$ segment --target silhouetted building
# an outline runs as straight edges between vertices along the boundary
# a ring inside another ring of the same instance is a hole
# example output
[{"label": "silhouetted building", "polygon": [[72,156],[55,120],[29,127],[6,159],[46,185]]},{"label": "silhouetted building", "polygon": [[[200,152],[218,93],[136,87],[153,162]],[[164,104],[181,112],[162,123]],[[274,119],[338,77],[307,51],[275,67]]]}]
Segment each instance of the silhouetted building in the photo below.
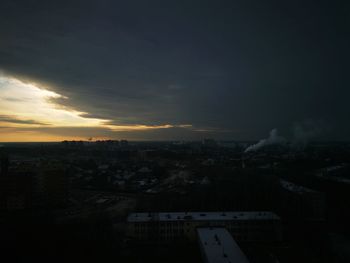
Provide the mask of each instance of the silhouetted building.
[{"label": "silhouetted building", "polygon": [[10,170],[4,173],[0,176],[0,209],[4,211],[10,211],[27,209],[32,207],[33,201],[34,177],[35,173],[32,167],[24,165]]},{"label": "silhouetted building", "polygon": [[39,204],[46,206],[57,206],[65,204],[68,198],[69,179],[64,168],[62,164],[58,163],[48,163],[41,165],[36,177],[36,192],[39,199]]},{"label": "silhouetted building", "polygon": [[7,175],[8,170],[9,166],[9,159],[7,155],[4,155],[0,157],[0,176],[4,176]]},{"label": "silhouetted building", "polygon": [[129,144],[127,140],[120,140],[119,145],[122,147],[127,147]]},{"label": "silhouetted building", "polygon": [[81,141],[74,141],[76,140],[70,141],[65,140],[61,142],[63,146],[71,148],[79,148],[84,146],[84,141],[80,140]]}]

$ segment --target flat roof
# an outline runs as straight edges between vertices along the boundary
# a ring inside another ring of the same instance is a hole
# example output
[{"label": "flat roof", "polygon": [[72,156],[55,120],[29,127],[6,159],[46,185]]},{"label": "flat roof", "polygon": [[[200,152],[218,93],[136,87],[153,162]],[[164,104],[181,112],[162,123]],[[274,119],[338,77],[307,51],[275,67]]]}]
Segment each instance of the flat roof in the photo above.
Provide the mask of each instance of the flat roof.
[{"label": "flat roof", "polygon": [[203,257],[205,257],[205,261],[209,263],[249,263],[249,261],[231,235],[225,228],[198,228],[197,231],[199,243],[201,247]]},{"label": "flat roof", "polygon": [[126,221],[131,222],[137,222],[160,221],[191,221],[189,220],[198,221],[207,221],[209,220],[216,221],[249,220],[278,220],[281,218],[274,213],[267,211],[244,211],[240,212],[236,211],[229,212],[171,212],[151,213],[153,212],[145,213],[130,213]]},{"label": "flat roof", "polygon": [[282,187],[289,191],[301,194],[304,193],[319,193],[318,191],[302,186],[298,185],[288,181],[281,179],[280,178],[280,183]]}]

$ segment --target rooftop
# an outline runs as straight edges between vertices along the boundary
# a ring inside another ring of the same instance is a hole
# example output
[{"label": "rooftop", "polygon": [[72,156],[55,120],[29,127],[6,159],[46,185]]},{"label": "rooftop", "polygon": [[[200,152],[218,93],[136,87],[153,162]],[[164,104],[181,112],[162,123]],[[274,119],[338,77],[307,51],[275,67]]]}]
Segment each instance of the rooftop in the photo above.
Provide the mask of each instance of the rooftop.
[{"label": "rooftop", "polygon": [[224,228],[198,228],[197,231],[199,241],[205,261],[209,263],[248,263],[248,260],[237,244],[228,231]]},{"label": "rooftop", "polygon": [[304,193],[317,193],[319,192],[312,189],[304,187],[282,179],[280,179],[280,183],[282,187],[289,191],[301,194]]},{"label": "rooftop", "polygon": [[187,221],[189,220],[198,221],[219,220],[217,221],[236,220],[277,220],[281,219],[274,213],[267,211],[251,211],[239,212],[234,212],[173,212],[151,213],[130,213],[126,221],[131,222],[136,222],[159,221]]}]

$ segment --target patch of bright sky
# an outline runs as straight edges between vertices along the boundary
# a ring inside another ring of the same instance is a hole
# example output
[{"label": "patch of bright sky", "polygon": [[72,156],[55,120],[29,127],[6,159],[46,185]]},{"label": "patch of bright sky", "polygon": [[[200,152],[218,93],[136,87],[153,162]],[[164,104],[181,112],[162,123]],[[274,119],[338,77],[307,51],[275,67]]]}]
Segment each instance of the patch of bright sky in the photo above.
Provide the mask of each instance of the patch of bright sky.
[{"label": "patch of bright sky", "polygon": [[85,112],[80,112],[76,110],[65,108],[60,105],[54,103],[53,100],[58,98],[69,99],[61,95],[52,91],[39,87],[34,84],[23,82],[15,78],[10,77],[0,73],[0,115],[5,116],[9,119],[28,121],[29,120],[33,123],[17,122],[13,122],[4,120],[0,120],[0,124],[6,127],[14,127],[21,128],[30,126],[30,127],[51,125],[53,127],[102,127],[117,131],[147,130],[156,129],[164,129],[176,127],[187,128],[191,128],[191,125],[173,125],[169,124],[159,125],[142,125],[138,124],[132,125],[123,125],[109,124],[110,120],[87,118],[80,116]]},{"label": "patch of bright sky", "polygon": [[[60,98],[64,98],[63,96],[52,91],[37,87],[35,84],[25,83],[17,79],[1,75],[0,76],[0,115],[4,115],[23,120],[33,120],[38,122],[56,126],[100,126],[103,120],[98,119],[86,118],[80,116],[81,112],[74,110],[63,108],[56,105],[50,100]],[[23,126],[29,124],[15,124],[13,123],[6,126]]]}]

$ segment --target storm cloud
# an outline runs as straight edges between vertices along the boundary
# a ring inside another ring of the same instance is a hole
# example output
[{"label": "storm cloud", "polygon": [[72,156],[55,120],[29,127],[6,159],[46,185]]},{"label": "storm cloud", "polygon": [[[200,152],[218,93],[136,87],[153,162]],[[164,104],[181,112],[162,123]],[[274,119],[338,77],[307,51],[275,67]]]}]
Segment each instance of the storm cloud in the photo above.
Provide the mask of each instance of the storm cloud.
[{"label": "storm cloud", "polygon": [[[151,126],[172,125],[167,129],[153,129],[146,132],[134,131],[127,137],[158,139],[175,137],[198,138],[205,136],[227,139],[259,139],[275,126],[282,131],[289,128],[293,123],[309,119],[321,120],[331,126],[333,131],[326,136],[333,139],[350,139],[350,126],[347,121],[347,116],[350,111],[347,66],[349,57],[348,18],[349,7],[339,1],[313,3],[313,1],[208,1],[17,1],[2,1],[0,12],[0,68],[5,74],[46,88],[63,96],[54,103],[80,111],[83,118],[98,118],[114,125],[147,125]],[[67,132],[67,128],[62,129],[45,128],[47,132]],[[103,128],[107,137],[117,136],[112,130]],[[129,135],[123,132],[120,136]]]}]

